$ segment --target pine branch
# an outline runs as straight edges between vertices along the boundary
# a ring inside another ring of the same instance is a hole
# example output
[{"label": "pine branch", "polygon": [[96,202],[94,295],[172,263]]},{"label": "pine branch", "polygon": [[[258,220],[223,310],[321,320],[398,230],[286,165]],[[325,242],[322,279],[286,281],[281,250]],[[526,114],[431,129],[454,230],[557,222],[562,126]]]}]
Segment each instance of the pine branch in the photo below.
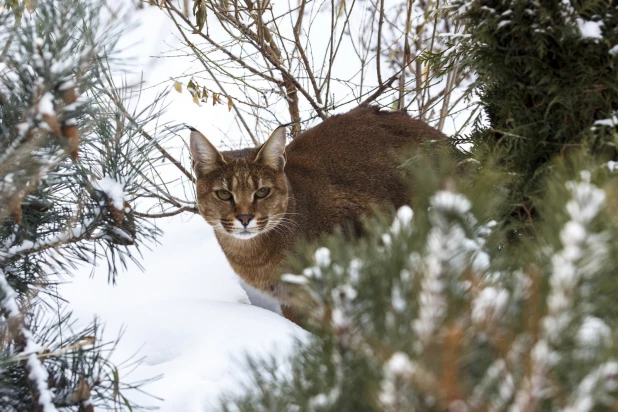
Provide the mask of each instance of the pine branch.
[{"label": "pine branch", "polygon": [[39,359],[36,354],[43,349],[34,340],[32,335],[25,324],[23,316],[20,311],[16,300],[17,294],[13,288],[9,285],[2,269],[0,269],[0,293],[2,297],[0,300],[0,308],[3,314],[7,319],[9,331],[15,344],[15,348],[17,352],[22,352],[17,356],[26,356],[28,359],[21,362],[23,366],[33,400],[34,408],[34,412],[57,412],[56,407],[52,404],[53,394],[49,389],[47,381],[48,377],[48,372]]}]

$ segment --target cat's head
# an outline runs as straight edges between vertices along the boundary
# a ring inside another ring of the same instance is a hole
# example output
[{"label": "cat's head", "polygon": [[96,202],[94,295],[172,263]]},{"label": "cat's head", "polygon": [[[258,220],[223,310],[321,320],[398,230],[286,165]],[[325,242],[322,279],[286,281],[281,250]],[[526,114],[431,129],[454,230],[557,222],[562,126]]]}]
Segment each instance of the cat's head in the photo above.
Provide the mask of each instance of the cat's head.
[{"label": "cat's head", "polygon": [[250,149],[220,153],[198,130],[191,130],[190,148],[193,159],[196,178],[197,207],[200,213],[205,219],[219,234],[245,240],[250,239],[272,229],[285,220],[285,215],[288,205],[288,189],[287,180],[284,173],[286,134],[284,126],[276,129],[266,142],[258,149]]}]

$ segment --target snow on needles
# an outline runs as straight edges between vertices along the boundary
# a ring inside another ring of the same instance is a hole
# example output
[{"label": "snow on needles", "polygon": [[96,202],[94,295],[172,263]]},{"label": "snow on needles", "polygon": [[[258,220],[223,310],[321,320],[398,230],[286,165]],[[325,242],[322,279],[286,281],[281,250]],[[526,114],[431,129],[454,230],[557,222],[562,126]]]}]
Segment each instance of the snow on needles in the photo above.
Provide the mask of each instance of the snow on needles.
[{"label": "snow on needles", "polygon": [[588,21],[581,18],[577,18],[576,22],[581,33],[583,38],[600,39],[602,38],[602,32],[601,28],[603,25],[603,21],[594,22],[596,21]]},{"label": "snow on needles", "polygon": [[[579,346],[596,344],[603,339],[605,325],[596,318],[588,317],[580,318],[574,307],[576,297],[582,293],[583,283],[598,272],[608,254],[607,240],[604,233],[591,232],[589,226],[605,206],[606,193],[590,182],[591,175],[589,171],[580,172],[581,181],[567,181],[566,186],[572,197],[565,206],[570,219],[564,226],[560,234],[560,238],[563,248],[551,257],[552,274],[549,281],[550,289],[547,301],[548,307],[546,316],[542,320],[542,331],[532,350],[531,375],[515,397],[514,411],[522,411],[545,396],[549,383],[548,373],[561,357],[553,348],[562,342],[570,326],[580,325],[577,339]],[[586,394],[590,392],[586,389],[571,403],[575,406],[566,410],[586,411],[591,409],[595,402],[589,403],[593,398]],[[580,385],[589,386],[586,382],[587,377]]]},{"label": "snow on needles", "polygon": [[[447,298],[445,290],[449,280],[458,280],[461,286],[465,287],[463,280],[458,278],[470,266],[474,271],[481,273],[489,268],[489,257],[482,249],[485,239],[494,223],[492,222],[484,226],[480,225],[474,216],[470,213],[471,203],[464,195],[447,191],[439,191],[431,199],[430,221],[432,226],[427,238],[419,299],[420,306],[418,316],[414,323],[414,327],[419,339],[415,346],[419,352],[423,350],[424,346],[430,343],[434,334],[440,327],[447,313]],[[465,229],[473,229],[474,238],[469,238]],[[484,308],[488,305],[477,305],[477,311]]]},{"label": "snow on needles", "polygon": [[93,185],[96,189],[100,190],[106,194],[107,198],[111,200],[114,207],[118,210],[122,210],[124,206],[124,202],[126,199],[126,195],[124,191],[124,184],[117,181],[110,177],[104,177],[100,179],[93,182]]},{"label": "snow on needles", "polygon": [[52,394],[48,387],[48,372],[36,355],[41,349],[40,345],[35,342],[31,333],[25,326],[16,300],[17,294],[13,288],[8,283],[3,271],[0,268],[0,291],[2,298],[0,301],[0,309],[7,314],[7,321],[11,324],[17,324],[17,330],[12,333],[20,334],[25,344],[22,355],[27,355],[27,360],[28,378],[32,384],[36,386],[37,397],[35,400],[41,407],[41,412],[58,412],[52,402]]},{"label": "snow on needles", "polygon": [[40,98],[38,106],[38,110],[41,114],[42,115],[47,115],[52,116],[55,114],[54,110],[53,99],[53,95],[49,92],[47,92]]}]

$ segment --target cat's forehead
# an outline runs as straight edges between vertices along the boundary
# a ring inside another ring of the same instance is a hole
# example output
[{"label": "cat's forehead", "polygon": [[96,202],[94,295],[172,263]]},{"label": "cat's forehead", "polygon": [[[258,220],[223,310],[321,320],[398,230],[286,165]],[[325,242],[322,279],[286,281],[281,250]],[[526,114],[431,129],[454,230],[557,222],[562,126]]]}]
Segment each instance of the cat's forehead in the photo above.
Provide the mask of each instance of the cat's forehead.
[{"label": "cat's forehead", "polygon": [[260,185],[261,178],[256,168],[243,159],[239,159],[237,160],[233,160],[228,168],[228,172],[224,178],[225,180],[225,184],[229,190],[239,190],[248,189],[252,190]]}]

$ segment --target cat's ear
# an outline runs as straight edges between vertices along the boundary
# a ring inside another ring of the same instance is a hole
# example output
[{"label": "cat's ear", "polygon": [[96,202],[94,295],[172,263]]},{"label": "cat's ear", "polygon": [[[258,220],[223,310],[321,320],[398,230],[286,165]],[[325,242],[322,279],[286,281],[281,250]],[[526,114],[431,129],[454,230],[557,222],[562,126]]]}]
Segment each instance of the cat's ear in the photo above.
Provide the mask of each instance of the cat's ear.
[{"label": "cat's ear", "polygon": [[190,128],[191,132],[190,137],[190,149],[193,160],[193,165],[196,175],[206,174],[218,168],[226,163],[222,155],[208,140],[204,135],[195,129]]},{"label": "cat's ear", "polygon": [[266,165],[277,170],[282,171],[285,165],[286,127],[281,126],[276,129],[262,146],[257,155],[255,161]]}]

